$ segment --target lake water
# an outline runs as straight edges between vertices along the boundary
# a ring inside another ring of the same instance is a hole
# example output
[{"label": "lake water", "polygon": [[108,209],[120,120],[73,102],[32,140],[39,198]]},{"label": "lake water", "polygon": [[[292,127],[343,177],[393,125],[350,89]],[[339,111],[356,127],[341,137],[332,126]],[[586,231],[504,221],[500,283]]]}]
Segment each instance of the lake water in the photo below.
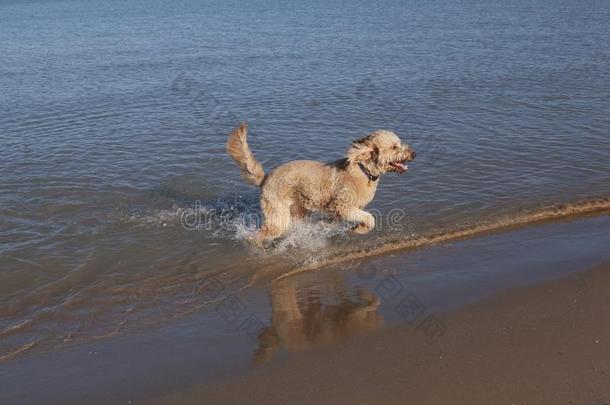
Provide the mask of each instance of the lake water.
[{"label": "lake water", "polygon": [[[549,211],[570,214],[570,201],[606,205],[610,183],[610,4],[605,1],[390,1],[285,2],[267,1],[12,1],[0,0],[0,359],[135,331],[208,308],[200,289],[211,276],[220,281],[224,296],[263,286],[281,275],[353,255],[361,257],[415,241],[426,241],[426,235],[450,235],[461,230],[517,222]],[[298,226],[270,253],[249,248],[244,239],[258,221],[258,190],[242,182],[237,168],[223,149],[228,133],[243,120],[250,124],[250,145],[266,170],[295,158],[333,160],[342,157],[350,141],[381,127],[395,131],[418,152],[407,174],[383,176],[371,209],[379,216],[379,229],[362,237],[322,222]]]}]

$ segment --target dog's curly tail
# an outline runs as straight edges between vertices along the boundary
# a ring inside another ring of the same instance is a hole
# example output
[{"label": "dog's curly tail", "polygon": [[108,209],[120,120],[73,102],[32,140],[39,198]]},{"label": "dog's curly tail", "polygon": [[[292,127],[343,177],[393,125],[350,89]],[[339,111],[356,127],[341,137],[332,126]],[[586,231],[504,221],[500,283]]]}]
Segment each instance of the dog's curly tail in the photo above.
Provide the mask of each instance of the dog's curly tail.
[{"label": "dog's curly tail", "polygon": [[233,158],[240,168],[243,177],[250,183],[257,186],[260,186],[264,179],[265,175],[262,165],[257,161],[249,147],[247,140],[247,123],[241,123],[239,127],[230,134],[226,147],[228,154]]}]

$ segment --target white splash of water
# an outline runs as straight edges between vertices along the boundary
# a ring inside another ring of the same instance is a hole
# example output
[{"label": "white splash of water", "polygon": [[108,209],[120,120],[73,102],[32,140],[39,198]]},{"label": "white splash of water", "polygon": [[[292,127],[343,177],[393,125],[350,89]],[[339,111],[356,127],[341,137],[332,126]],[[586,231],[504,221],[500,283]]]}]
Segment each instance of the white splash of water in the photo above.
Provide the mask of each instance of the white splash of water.
[{"label": "white splash of water", "polygon": [[331,238],[341,236],[345,234],[347,229],[343,226],[337,223],[328,222],[323,220],[313,221],[312,220],[294,222],[285,236],[280,239],[276,246],[277,252],[282,252],[294,249],[311,252],[317,252],[328,245]]},{"label": "white splash of water", "polygon": [[[132,214],[127,218],[127,222],[148,228],[159,227],[182,227],[187,230],[206,233],[215,238],[236,240],[246,242],[253,237],[263,223],[260,211],[255,207],[242,202],[234,204],[222,202],[211,205],[196,204],[195,206],[184,207],[174,204],[171,209],[165,209],[149,210]],[[267,252],[279,254],[294,254],[300,256],[304,253],[318,252],[329,245],[331,239],[345,235],[350,228],[344,223],[337,223],[313,216],[300,221],[293,221],[287,233],[273,243],[273,247]],[[188,218],[188,228],[185,224],[185,218]]]}]

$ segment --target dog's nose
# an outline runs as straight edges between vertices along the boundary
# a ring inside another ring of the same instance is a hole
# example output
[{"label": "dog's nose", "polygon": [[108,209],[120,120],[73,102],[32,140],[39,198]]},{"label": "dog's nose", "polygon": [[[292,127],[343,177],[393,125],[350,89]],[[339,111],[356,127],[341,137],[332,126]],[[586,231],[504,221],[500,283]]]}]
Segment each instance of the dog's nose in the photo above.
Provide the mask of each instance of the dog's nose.
[{"label": "dog's nose", "polygon": [[411,157],[414,159],[416,157],[416,153],[414,150],[411,154]]}]

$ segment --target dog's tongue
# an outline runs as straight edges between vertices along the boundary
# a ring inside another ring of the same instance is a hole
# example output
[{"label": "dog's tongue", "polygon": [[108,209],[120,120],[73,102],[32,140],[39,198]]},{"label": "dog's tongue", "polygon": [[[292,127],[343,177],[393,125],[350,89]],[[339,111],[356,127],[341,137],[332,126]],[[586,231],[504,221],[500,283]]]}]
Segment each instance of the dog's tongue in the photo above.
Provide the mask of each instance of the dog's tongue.
[{"label": "dog's tongue", "polygon": [[397,169],[399,173],[403,173],[407,170],[407,166],[405,163],[401,162],[392,162],[392,166],[396,168]]}]

